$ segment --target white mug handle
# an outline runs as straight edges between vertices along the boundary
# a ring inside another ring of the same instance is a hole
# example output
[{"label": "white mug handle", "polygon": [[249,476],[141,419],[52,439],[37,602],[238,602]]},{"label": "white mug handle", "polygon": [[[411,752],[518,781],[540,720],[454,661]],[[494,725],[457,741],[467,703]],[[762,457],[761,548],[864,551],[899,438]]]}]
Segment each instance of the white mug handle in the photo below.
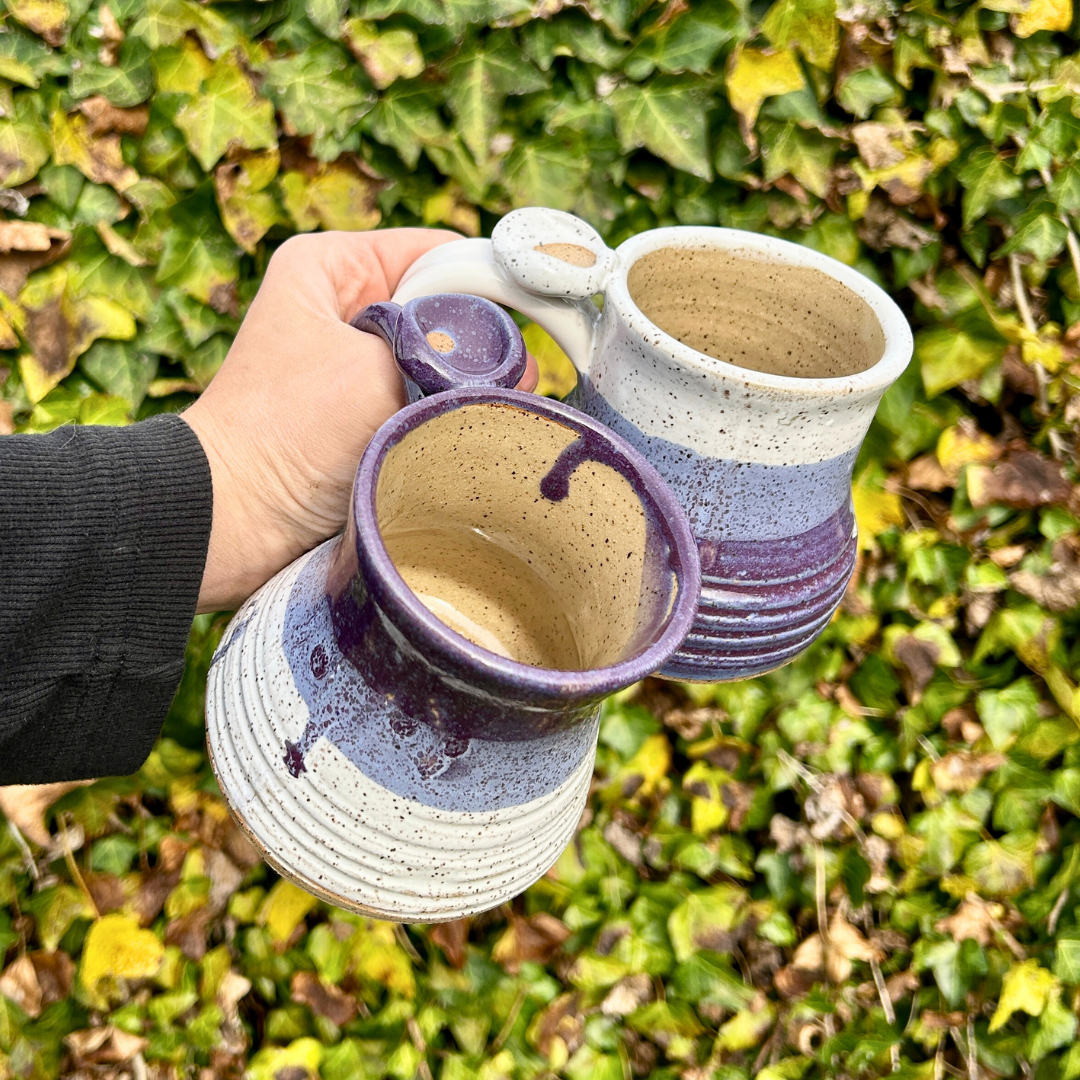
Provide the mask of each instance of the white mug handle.
[{"label": "white mug handle", "polygon": [[420,296],[452,292],[476,295],[517,310],[545,329],[568,356],[579,372],[587,372],[593,351],[600,313],[590,298],[601,291],[616,262],[615,255],[587,223],[562,212],[534,207],[512,212],[498,223],[490,240],[472,239],[457,241],[434,248],[415,262],[404,275],[392,299],[400,305]]}]

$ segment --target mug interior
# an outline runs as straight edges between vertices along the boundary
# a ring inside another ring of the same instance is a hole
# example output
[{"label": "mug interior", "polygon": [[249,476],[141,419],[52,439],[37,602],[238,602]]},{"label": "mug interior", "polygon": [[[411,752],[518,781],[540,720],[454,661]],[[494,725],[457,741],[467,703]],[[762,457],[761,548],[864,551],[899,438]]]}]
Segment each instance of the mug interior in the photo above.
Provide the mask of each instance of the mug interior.
[{"label": "mug interior", "polygon": [[871,369],[884,355],[885,337],[879,320],[866,300],[818,269],[755,258],[741,252],[704,246],[664,246],[640,256],[629,269],[626,286],[635,305],[656,327],[698,352],[739,367],[787,377],[824,378],[849,376]]},{"label": "mug interior", "polygon": [[[381,540],[400,577],[426,608],[447,626],[489,652],[534,667],[574,672],[605,667],[633,657],[653,642],[667,624],[678,588],[669,553],[632,481],[620,471],[617,453],[604,460],[580,459],[580,432],[550,415],[498,401],[468,404],[434,416],[406,433],[384,456],[376,485],[375,509]],[[551,485],[570,466],[568,483]]]}]

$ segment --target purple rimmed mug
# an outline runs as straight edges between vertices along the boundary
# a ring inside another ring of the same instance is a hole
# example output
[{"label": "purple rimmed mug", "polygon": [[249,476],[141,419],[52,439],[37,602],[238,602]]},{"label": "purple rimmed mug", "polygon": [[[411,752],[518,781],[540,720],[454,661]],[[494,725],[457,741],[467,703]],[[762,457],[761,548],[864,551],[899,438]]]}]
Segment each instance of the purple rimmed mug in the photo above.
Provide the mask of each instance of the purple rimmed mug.
[{"label": "purple rimmed mug", "polygon": [[360,461],[346,531],[282,571],[238,611],[210,668],[207,699],[208,745],[223,795],[256,845],[282,873],[334,904],[403,922],[448,920],[496,906],[544,874],[573,834],[589,791],[601,698],[660,668],[683,640],[697,607],[698,558],[687,518],[656,471],[618,435],[570,406],[509,389],[524,371],[525,352],[513,321],[495,306],[472,297],[440,296],[369,308],[354,323],[387,339],[416,399],[379,429]]}]

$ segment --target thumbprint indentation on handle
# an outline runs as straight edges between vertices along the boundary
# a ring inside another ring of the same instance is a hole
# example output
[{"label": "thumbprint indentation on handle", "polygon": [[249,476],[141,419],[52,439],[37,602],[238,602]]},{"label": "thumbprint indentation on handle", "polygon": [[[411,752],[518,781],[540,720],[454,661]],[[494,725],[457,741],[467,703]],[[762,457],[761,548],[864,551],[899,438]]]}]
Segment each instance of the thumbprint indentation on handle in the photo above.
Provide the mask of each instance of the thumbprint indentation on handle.
[{"label": "thumbprint indentation on handle", "polygon": [[426,340],[429,346],[438,353],[445,354],[452,352],[456,348],[456,344],[453,338],[447,333],[440,331],[432,331],[426,334]]},{"label": "thumbprint indentation on handle", "polygon": [[552,502],[563,501],[569,494],[569,481],[576,468],[592,456],[588,440],[585,436],[581,436],[562,451],[551,468],[541,481],[540,490],[542,496]]},{"label": "thumbprint indentation on handle", "polygon": [[533,249],[574,266],[586,268],[594,266],[597,260],[596,254],[586,247],[576,244],[564,242],[558,242],[536,245]]}]

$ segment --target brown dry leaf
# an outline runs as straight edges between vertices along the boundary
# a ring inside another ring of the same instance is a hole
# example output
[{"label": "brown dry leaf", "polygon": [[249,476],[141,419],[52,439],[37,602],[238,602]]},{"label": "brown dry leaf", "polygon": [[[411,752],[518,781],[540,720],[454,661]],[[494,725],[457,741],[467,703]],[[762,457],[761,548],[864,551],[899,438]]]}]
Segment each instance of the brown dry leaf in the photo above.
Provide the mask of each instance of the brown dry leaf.
[{"label": "brown dry leaf", "polygon": [[1052,551],[1053,561],[1047,573],[1042,575],[1023,570],[1017,571],[1009,576],[1010,584],[1019,592],[1033,599],[1043,607],[1051,611],[1060,612],[1069,611],[1080,605],[1080,560],[1074,547],[1067,538],[1056,541]]},{"label": "brown dry leaf", "polygon": [[61,109],[56,109],[52,115],[53,156],[55,164],[72,164],[94,183],[112,185],[120,194],[140,180],[137,171],[124,162],[120,142],[121,135],[115,131],[106,135],[93,135],[88,118],[80,113],[67,114]]},{"label": "brown dry leaf", "polygon": [[142,926],[147,926],[160,914],[167,896],[179,882],[184,859],[191,845],[170,834],[161,840],[157,865],[145,876],[133,900],[133,913],[137,915]]},{"label": "brown dry leaf", "polygon": [[0,809],[8,820],[17,826],[23,836],[42,847],[47,847],[51,840],[51,835],[45,824],[45,812],[63,796],[78,787],[95,782],[87,781],[61,782],[39,785],[13,785],[0,788]]},{"label": "brown dry leaf", "polygon": [[509,926],[493,947],[491,956],[511,974],[516,974],[523,962],[547,963],[569,937],[571,932],[558,918],[545,912],[541,912],[525,918],[512,914]]},{"label": "brown dry leaf", "polygon": [[103,3],[98,10],[98,21],[100,26],[102,43],[98,53],[98,59],[106,67],[116,66],[119,54],[119,48],[125,39],[124,32],[108,4]]},{"label": "brown dry leaf", "polygon": [[628,1015],[652,999],[654,991],[651,977],[645,973],[636,973],[623,978],[610,990],[603,1000],[600,1007],[603,1016],[622,1017]]},{"label": "brown dry leaf", "polygon": [[212,915],[217,915],[224,910],[230,898],[240,886],[244,877],[244,872],[235,865],[223,852],[212,849],[205,849],[206,873],[212,883],[207,905]]},{"label": "brown dry leaf", "polygon": [[935,785],[940,792],[967,792],[976,786],[984,776],[1003,765],[1007,759],[1002,753],[975,754],[965,751],[960,751],[947,754],[932,763],[930,771]]},{"label": "brown dry leaf", "polygon": [[104,873],[84,874],[85,882],[98,912],[102,915],[118,910],[126,903],[128,896],[123,883],[116,875]]},{"label": "brown dry leaf", "polygon": [[0,975],[0,994],[12,1001],[31,1018],[37,1018],[41,1012],[43,995],[34,965],[29,955],[24,954],[10,964]]},{"label": "brown dry leaf", "polygon": [[470,922],[467,917],[449,922],[437,924],[431,932],[431,939],[443,952],[450,966],[457,971],[463,968],[466,960],[466,946],[469,934]]},{"label": "brown dry leaf", "polygon": [[178,946],[181,951],[189,960],[200,961],[207,952],[207,932],[212,913],[204,906],[168,923],[165,933],[165,944]]},{"label": "brown dry leaf", "polygon": [[807,799],[804,808],[812,837],[819,840],[838,840],[848,834],[852,820],[859,821],[866,812],[865,800],[850,777],[825,774],[819,778],[818,783]]},{"label": "brown dry leaf", "polygon": [[851,135],[858,149],[859,155],[868,168],[875,170],[897,164],[905,158],[904,150],[894,145],[892,140],[893,134],[892,129],[884,123],[869,121],[852,125]]},{"label": "brown dry leaf", "polygon": [[7,255],[0,254],[0,289],[10,297],[15,297],[21,292],[26,283],[29,274],[60,259],[69,251],[71,244],[70,239],[54,239],[51,243],[49,249],[44,251],[13,251]]},{"label": "brown dry leaf", "polygon": [[0,399],[0,435],[6,435],[13,434],[15,430],[14,419],[14,411],[10,403],[4,400]]},{"label": "brown dry leaf", "polygon": [[901,667],[901,680],[909,700],[913,705],[919,702],[923,690],[933,677],[940,650],[934,643],[921,640],[910,633],[896,639],[893,645],[893,653]]},{"label": "brown dry leaf", "polygon": [[994,942],[994,932],[1001,924],[1006,915],[1006,909],[1002,904],[988,902],[974,894],[969,893],[956,911],[951,915],[938,921],[935,925],[935,930],[948,935],[956,941],[961,941],[970,939],[985,947]]},{"label": "brown dry leaf", "polygon": [[34,967],[41,990],[42,1008],[65,999],[70,995],[75,975],[75,965],[66,952],[58,949],[54,953],[43,949],[29,954]]},{"label": "brown dry leaf", "polygon": [[291,993],[293,1000],[305,1005],[313,1012],[326,1018],[339,1027],[344,1026],[356,1016],[358,1009],[356,998],[336,986],[323,983],[315,972],[299,971],[292,976],[291,985]]},{"label": "brown dry leaf", "polygon": [[555,1041],[560,1039],[569,1057],[584,1043],[584,1017],[581,1012],[581,994],[576,992],[559,995],[542,1013],[536,1026],[534,1035],[535,1045],[540,1052],[550,1058]]},{"label": "brown dry leaf", "polygon": [[823,977],[825,965],[825,950],[820,933],[814,933],[799,944],[789,964],[777,971],[774,977],[774,985],[782,997],[791,998],[805,994]]},{"label": "brown dry leaf", "polygon": [[993,466],[972,465],[967,470],[967,487],[972,506],[979,509],[999,502],[1018,509],[1028,509],[1066,502],[1071,494],[1071,485],[1063,474],[1061,466],[1040,454],[1028,450],[1012,451],[1005,459]]},{"label": "brown dry leaf", "polygon": [[878,952],[856,927],[851,924],[838,911],[831,921],[825,951],[825,969],[830,980],[837,984],[844,982],[850,977],[853,969],[853,960],[867,962],[881,959]]},{"label": "brown dry leaf", "polygon": [[112,132],[140,137],[145,133],[149,118],[149,105],[142,105],[131,108],[121,108],[114,106],[104,95],[96,95],[80,102],[76,108],[90,121],[89,132],[94,137]]},{"label": "brown dry leaf", "polygon": [[216,1001],[222,1009],[227,1021],[236,1021],[238,1017],[238,1004],[250,991],[252,986],[251,982],[231,968],[222,978],[217,988]]},{"label": "brown dry leaf", "polygon": [[604,838],[618,854],[628,862],[637,867],[642,866],[642,841],[640,837],[617,821],[610,821],[603,831]]},{"label": "brown dry leaf", "polygon": [[64,1042],[74,1057],[77,1065],[120,1063],[129,1061],[147,1046],[147,1040],[111,1025],[72,1032],[64,1038]]},{"label": "brown dry leaf", "polygon": [[69,232],[36,222],[0,220],[0,253],[5,254],[13,252],[50,252],[54,240],[67,241],[71,239]]}]

